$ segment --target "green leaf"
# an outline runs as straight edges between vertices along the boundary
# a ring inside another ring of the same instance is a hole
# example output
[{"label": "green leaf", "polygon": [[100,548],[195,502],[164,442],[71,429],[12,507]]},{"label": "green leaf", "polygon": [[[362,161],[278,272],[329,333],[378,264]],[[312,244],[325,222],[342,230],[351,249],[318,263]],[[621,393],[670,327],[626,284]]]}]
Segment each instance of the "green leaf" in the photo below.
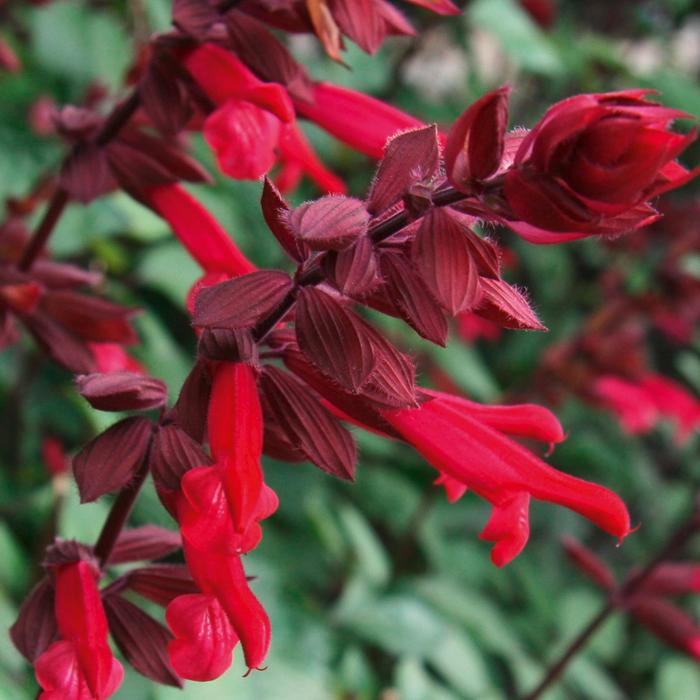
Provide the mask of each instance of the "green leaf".
[{"label": "green leaf", "polygon": [[129,40],[121,25],[105,13],[95,12],[76,0],[67,0],[45,6],[32,14],[31,42],[34,55],[39,64],[48,71],[61,75],[67,75],[80,85],[96,79],[109,87],[118,88],[131,56]]},{"label": "green leaf", "polygon": [[354,559],[353,568],[355,574],[363,577],[374,586],[383,586],[388,582],[390,574],[390,566],[388,557],[381,542],[367,521],[360,512],[349,506],[342,508],[339,514],[341,524],[349,540],[352,554]]},{"label": "green leaf", "polygon": [[687,698],[700,698],[700,669],[695,661],[678,657],[664,660],[658,667],[655,679],[655,693],[654,697],[658,700],[679,700]]},{"label": "green leaf", "polygon": [[477,0],[469,5],[468,15],[473,25],[490,33],[498,39],[502,48],[519,67],[546,75],[557,75],[563,71],[563,65],[554,47],[546,34],[537,27],[517,3],[512,0]]},{"label": "green leaf", "polygon": [[473,399],[487,402],[496,400],[501,392],[491,370],[475,347],[467,344],[452,336],[446,350],[426,342],[424,349],[439,366]]},{"label": "green leaf", "polygon": [[445,630],[444,620],[420,601],[404,595],[393,595],[380,599],[365,601],[361,606],[346,606],[337,618],[338,622],[365,640],[393,654],[405,654],[425,658],[431,655],[441,640]]},{"label": "green leaf", "polygon": [[17,594],[22,593],[28,586],[31,568],[25,554],[14,537],[11,530],[4,522],[0,522],[0,560],[3,564],[0,568],[0,586]]},{"label": "green leaf", "polygon": [[452,627],[445,630],[440,641],[433,649],[428,658],[430,665],[459,692],[469,697],[483,698],[491,684],[484,659],[479,649],[469,636]]},{"label": "green leaf", "polygon": [[[458,700],[459,697],[440,684],[436,683],[420,660],[409,655],[400,660],[396,667],[394,680],[400,700],[424,700],[428,698],[432,700]],[[480,700],[488,700],[486,697]]]},{"label": "green leaf", "polygon": [[203,272],[176,240],[165,243],[148,248],[138,263],[137,274],[146,284],[160,290],[173,301],[176,306],[183,307],[190,289]]}]

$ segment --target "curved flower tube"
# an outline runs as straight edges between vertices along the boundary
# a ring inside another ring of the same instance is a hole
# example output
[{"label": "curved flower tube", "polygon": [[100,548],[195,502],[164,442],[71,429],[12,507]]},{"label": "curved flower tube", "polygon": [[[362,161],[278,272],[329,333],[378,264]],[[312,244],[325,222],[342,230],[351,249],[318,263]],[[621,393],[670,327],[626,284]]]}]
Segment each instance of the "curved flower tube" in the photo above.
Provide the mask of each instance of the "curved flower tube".
[{"label": "curved flower tube", "polygon": [[343,142],[361,152],[374,158],[382,158],[386,141],[397,132],[424,126],[422,121],[396,108],[368,95],[347,88],[324,82],[314,83],[312,103],[295,98],[294,103],[298,113],[316,124]]},{"label": "curved flower tube", "polygon": [[143,194],[145,201],[161,216],[169,223],[176,236],[194,260],[208,273],[224,272],[233,277],[254,271],[256,267],[247,259],[221,226],[200,202],[191,195],[179,184],[171,184],[148,189]]},{"label": "curved flower tube", "polygon": [[86,560],[58,566],[55,572],[55,612],[60,638],[50,646],[35,662],[36,678],[43,691],[39,696],[40,700],[105,700],[111,696],[122,682],[124,671],[122,665],[114,658],[108,643],[108,626],[97,583],[97,573]]},{"label": "curved flower tube", "polygon": [[[529,537],[528,508],[531,497],[565,506],[583,515],[607,532],[621,539],[630,533],[629,515],[623,502],[614,493],[603,487],[560,472],[546,464],[522,446],[504,435],[500,430],[519,435],[527,434],[554,437],[553,423],[545,428],[540,416],[530,421],[528,407],[519,409],[512,407],[507,411],[480,408],[472,410],[467,401],[439,396],[418,408],[382,412],[384,419],[433,466],[445,477],[438,481],[445,484],[451,499],[458,495],[457,483],[474,491],[493,505],[492,515],[480,537],[495,543],[491,556],[496,566],[503,566],[521,552]],[[508,425],[503,423],[503,416],[508,416]]]},{"label": "curved flower tube", "polygon": [[195,467],[184,475],[175,503],[187,565],[201,593],[180,596],[171,602],[166,613],[166,619],[175,636],[168,649],[173,667],[181,677],[197,680],[210,680],[222,674],[230,666],[232,650],[240,638],[248,667],[259,668],[263,664],[270,641],[270,622],[265,610],[249,588],[240,555],[257,546],[262,535],[258,521],[270,516],[276,510],[278,502],[275,493],[264,483],[260,460],[262,449],[262,416],[253,369],[243,363],[222,363],[216,368],[209,406],[208,429],[210,446],[216,463],[212,466]]},{"label": "curved flower tube", "polygon": [[296,126],[294,106],[283,85],[261,81],[232,53],[212,44],[204,44],[183,55],[183,64],[217,107],[204,121],[203,130],[206,139],[216,154],[221,170],[235,179],[258,179],[267,173],[278,160],[282,163],[281,184],[280,189],[284,190],[296,184],[302,174],[306,174],[327,192],[345,192],[345,185],[331,172],[325,168]]}]

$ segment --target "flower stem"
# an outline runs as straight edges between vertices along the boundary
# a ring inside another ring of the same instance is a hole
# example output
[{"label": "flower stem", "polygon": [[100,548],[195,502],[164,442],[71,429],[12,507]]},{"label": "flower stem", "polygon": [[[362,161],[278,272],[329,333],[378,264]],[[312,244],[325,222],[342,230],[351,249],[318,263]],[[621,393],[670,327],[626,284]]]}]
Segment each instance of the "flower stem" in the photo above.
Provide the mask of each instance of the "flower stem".
[{"label": "flower stem", "polygon": [[19,269],[23,271],[29,270],[36,259],[40,255],[63,212],[68,202],[69,197],[67,192],[63,189],[59,187],[54,193],[42,218],[35,232],[29,241],[18,264]]},{"label": "flower stem", "polygon": [[[19,270],[28,271],[43,250],[49,238],[53,232],[69,201],[69,194],[59,186],[55,191],[37,228],[27,245],[18,264]],[[95,140],[98,145],[103,146],[113,139],[132,116],[140,104],[139,92],[135,89],[127,98],[115,107],[104,123]]]},{"label": "flower stem", "polygon": [[107,563],[121,532],[125,526],[137,498],[149,472],[151,447],[150,445],[139,468],[130,482],[125,486],[121,490],[112,504],[110,511],[94,547],[94,553],[102,568]]},{"label": "flower stem", "polygon": [[134,89],[126,99],[125,99],[114,108],[103,124],[96,138],[96,143],[100,146],[104,146],[117,136],[119,132],[126,124],[136,111],[140,104],[140,97],[138,89]]},{"label": "flower stem", "polygon": [[[403,210],[369,227],[368,235],[375,244],[385,240],[399,231],[411,222],[410,214]],[[260,343],[293,306],[296,300],[296,294],[293,290],[282,301],[279,306],[266,317],[261,320],[253,330],[253,336],[256,342]],[[310,267],[297,280],[297,286],[314,286],[324,281],[325,277],[321,268],[321,262],[326,253],[317,256]],[[468,195],[449,186],[436,194],[433,198],[433,206],[440,207],[454,204],[468,198]]]},{"label": "flower stem", "polygon": [[570,644],[558,659],[547,671],[545,675],[535,689],[523,696],[521,700],[537,700],[560,676],[577,653],[582,650],[593,635],[612,613],[622,607],[628,598],[638,591],[659,565],[676,555],[700,529],[700,508],[696,507],[693,513],[669,539],[663,547],[651,561],[637,573],[632,576],[616,590],[611,593],[607,601],[600,610]]}]

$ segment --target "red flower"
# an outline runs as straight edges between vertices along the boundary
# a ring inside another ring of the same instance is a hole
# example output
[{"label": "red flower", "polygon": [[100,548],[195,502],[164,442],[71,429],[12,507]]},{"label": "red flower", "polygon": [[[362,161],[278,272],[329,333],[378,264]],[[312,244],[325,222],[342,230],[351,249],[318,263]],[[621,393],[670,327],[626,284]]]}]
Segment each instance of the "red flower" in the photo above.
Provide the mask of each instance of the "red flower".
[{"label": "red flower", "polygon": [[108,628],[97,582],[97,573],[86,560],[58,566],[55,573],[55,611],[60,640],[53,643],[35,662],[36,678],[43,690],[39,698],[43,700],[103,700],[111,696],[121,683],[124,671],[121,664],[113,656],[108,643]]},{"label": "red flower", "polygon": [[658,374],[648,373],[635,382],[613,375],[603,375],[596,380],[594,390],[597,396],[606,407],[617,415],[624,429],[631,434],[649,432],[662,418],[670,418],[676,423],[675,440],[679,443],[686,441],[692,433],[700,427],[700,402],[681,385]]},{"label": "red flower", "polygon": [[230,277],[253,272],[257,268],[247,259],[221,226],[207,210],[179,184],[171,184],[152,188],[143,193],[144,198],[156,212],[168,222],[179,240],[191,256],[208,273],[224,273]]},{"label": "red flower", "polygon": [[408,114],[375,98],[353,90],[328,83],[315,83],[313,91],[313,102],[295,100],[295,106],[299,114],[312,121],[346,144],[374,158],[382,158],[386,141],[397,132],[424,126],[423,122]]},{"label": "red flower", "polygon": [[623,92],[579,95],[555,104],[523,140],[516,154],[513,167],[505,176],[505,194],[512,212],[513,228],[528,240],[539,243],[554,242],[587,235],[628,231],[652,223],[659,215],[647,202],[660,193],[679,187],[699,173],[699,169],[689,172],[674,160],[695,137],[695,132],[684,136],[669,131],[673,119],[689,117],[684,113],[644,99],[646,90],[629,90]]},{"label": "red flower", "polygon": [[383,412],[384,419],[430,463],[445,476],[440,482],[445,484],[451,499],[458,495],[457,483],[474,491],[493,505],[492,515],[480,537],[496,543],[491,556],[497,567],[506,564],[521,552],[529,536],[528,510],[530,497],[563,505],[585,516],[607,532],[621,539],[630,532],[629,514],[622,501],[608,489],[560,472],[551,467],[506,435],[522,436],[553,442],[561,441],[564,436],[557,419],[544,408],[532,406],[481,406],[457,397],[431,392],[437,397],[418,408]]},{"label": "red flower", "polygon": [[274,181],[281,192],[287,192],[296,188],[302,176],[306,174],[315,181],[321,190],[330,193],[344,194],[347,189],[344,182],[325,167],[311,147],[300,128],[295,124],[288,124],[282,128],[278,145],[279,157],[281,168]]},{"label": "red flower", "polygon": [[467,342],[473,342],[480,338],[489,341],[495,341],[500,338],[502,331],[500,326],[490,320],[483,318],[472,312],[463,312],[457,316],[457,329],[460,337]]},{"label": "red flower", "polygon": [[248,667],[257,669],[263,664],[270,642],[270,622],[265,610],[249,588],[240,556],[260,543],[261,531],[258,522],[272,514],[277,508],[277,496],[264,482],[260,461],[262,446],[262,417],[253,370],[248,365],[228,363],[219,365],[215,373],[209,406],[208,427],[210,447],[217,464],[190,469],[182,479],[176,507],[187,565],[201,593],[177,597],[167,608],[166,618],[176,638],[168,647],[173,667],[181,677],[197,680],[210,680],[222,674],[230,666],[232,649],[240,638]]},{"label": "red flower", "polygon": [[115,343],[89,343],[88,345],[95,359],[96,365],[96,370],[101,373],[105,373],[121,371],[129,371],[139,373],[146,373],[138,361],[133,358],[119,345]]},{"label": "red flower", "polygon": [[209,115],[203,125],[204,136],[216,154],[221,170],[236,179],[256,179],[266,174],[280,157],[284,168],[298,171],[298,178],[287,172],[280,189],[287,183],[295,183],[302,173],[309,175],[321,188],[330,192],[345,191],[342,182],[322,165],[294,124],[295,117],[294,108],[285,88],[280,84],[261,81],[240,61],[230,52],[208,43],[188,52],[182,61],[218,108]]},{"label": "red flower", "polygon": [[275,148],[282,124],[294,121],[294,111],[286,91],[280,84],[262,82],[240,61],[230,52],[212,45],[204,45],[187,53],[183,60],[184,65],[218,107],[204,121],[204,135],[216,154],[222,171],[236,179],[256,179],[268,172],[275,162]]}]

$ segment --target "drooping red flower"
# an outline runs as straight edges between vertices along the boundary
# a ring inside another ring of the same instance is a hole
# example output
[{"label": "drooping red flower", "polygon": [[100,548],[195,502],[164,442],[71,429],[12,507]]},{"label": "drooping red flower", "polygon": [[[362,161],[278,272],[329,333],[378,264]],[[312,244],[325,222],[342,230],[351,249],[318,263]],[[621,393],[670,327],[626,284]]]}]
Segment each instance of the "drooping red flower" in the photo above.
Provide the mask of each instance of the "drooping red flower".
[{"label": "drooping red flower", "polygon": [[262,534],[258,521],[268,517],[277,509],[277,497],[265,483],[260,462],[262,450],[262,416],[253,369],[242,363],[221,363],[215,372],[209,404],[208,421],[209,442],[216,465],[191,469],[181,480],[181,494],[186,502],[180,522],[183,537],[198,542],[206,541],[208,547],[215,547],[231,553],[240,554],[251,550],[259,543]]},{"label": "drooping red flower", "polygon": [[284,87],[278,83],[261,81],[244,64],[230,52],[211,44],[204,44],[189,52],[183,57],[183,63],[217,107],[205,120],[203,127],[205,137],[216,154],[221,170],[236,179],[257,179],[267,173],[279,159],[283,167],[281,190],[297,182],[303,173],[308,175],[323,189],[330,192],[339,192],[345,189],[341,181],[323,166],[295,124],[294,107]]},{"label": "drooping red flower", "polygon": [[658,374],[648,373],[634,381],[614,375],[603,375],[596,380],[594,390],[603,405],[617,415],[623,428],[631,434],[647,433],[661,420],[665,418],[671,419],[676,425],[674,439],[679,443],[686,441],[694,431],[700,428],[700,401],[687,391],[682,385]]},{"label": "drooping red flower", "polygon": [[208,414],[209,443],[216,463],[212,466],[195,467],[184,474],[176,501],[176,509],[187,565],[201,593],[177,597],[168,607],[166,618],[176,638],[168,647],[173,667],[181,677],[197,680],[210,680],[222,674],[230,666],[232,650],[240,638],[248,667],[262,667],[270,641],[270,625],[268,616],[248,585],[239,555],[257,546],[262,535],[258,522],[272,514],[277,509],[277,496],[264,482],[260,461],[262,449],[262,416],[254,374],[250,366],[240,363],[220,363],[214,375]]},{"label": "drooping red flower", "polygon": [[514,165],[505,176],[505,194],[512,213],[509,224],[517,233],[534,243],[558,242],[588,235],[620,233],[644,226],[658,218],[658,213],[647,203],[655,196],[683,185],[699,173],[699,168],[690,172],[674,161],[695,137],[695,132],[685,135],[672,132],[669,128],[673,120],[690,116],[682,112],[644,99],[649,90],[628,90],[621,92],[579,95],[554,104],[523,140],[515,156]]},{"label": "drooping red flower", "polygon": [[294,103],[298,113],[315,123],[346,144],[374,158],[382,158],[386,141],[397,132],[425,126],[420,120],[400,110],[377,99],[351,89],[324,82],[313,84],[313,101],[295,99]]},{"label": "drooping red flower", "polygon": [[256,267],[244,255],[206,208],[202,205],[179,184],[172,184],[152,188],[143,193],[144,198],[170,225],[178,239],[196,262],[208,273],[225,273],[231,277],[254,271]]},{"label": "drooping red flower", "polygon": [[89,563],[83,560],[55,567],[55,611],[60,640],[53,643],[35,662],[36,677],[43,691],[39,697],[43,700],[105,700],[113,694],[121,683],[124,673],[122,665],[114,658],[108,643],[108,626],[97,583],[97,573]]},{"label": "drooping red flower", "polygon": [[275,150],[282,123],[288,123],[294,120],[294,109],[284,87],[276,83],[266,83],[257,78],[249,69],[230,52],[210,44],[205,44],[190,51],[183,57],[183,64],[194,77],[217,107],[206,119],[203,126],[204,135],[216,154],[222,171],[237,179],[256,179],[268,172],[275,162]]},{"label": "drooping red flower", "polygon": [[126,371],[146,373],[140,363],[128,354],[123,347],[115,343],[89,343],[88,345],[95,359],[97,371],[103,373],[122,371]]},{"label": "drooping red flower", "polygon": [[532,406],[486,407],[444,394],[432,394],[437,397],[426,402],[420,408],[381,412],[386,421],[433,466],[446,477],[443,481],[451,498],[459,495],[457,484],[472,490],[492,504],[493,511],[481,538],[495,542],[491,557],[496,566],[503,566],[521,552],[529,536],[528,510],[531,497],[565,506],[583,515],[607,532],[621,539],[631,531],[627,509],[619,497],[606,488],[560,472],[548,465],[507,435],[524,436],[556,443],[564,437],[557,419],[545,409],[534,410]]}]

